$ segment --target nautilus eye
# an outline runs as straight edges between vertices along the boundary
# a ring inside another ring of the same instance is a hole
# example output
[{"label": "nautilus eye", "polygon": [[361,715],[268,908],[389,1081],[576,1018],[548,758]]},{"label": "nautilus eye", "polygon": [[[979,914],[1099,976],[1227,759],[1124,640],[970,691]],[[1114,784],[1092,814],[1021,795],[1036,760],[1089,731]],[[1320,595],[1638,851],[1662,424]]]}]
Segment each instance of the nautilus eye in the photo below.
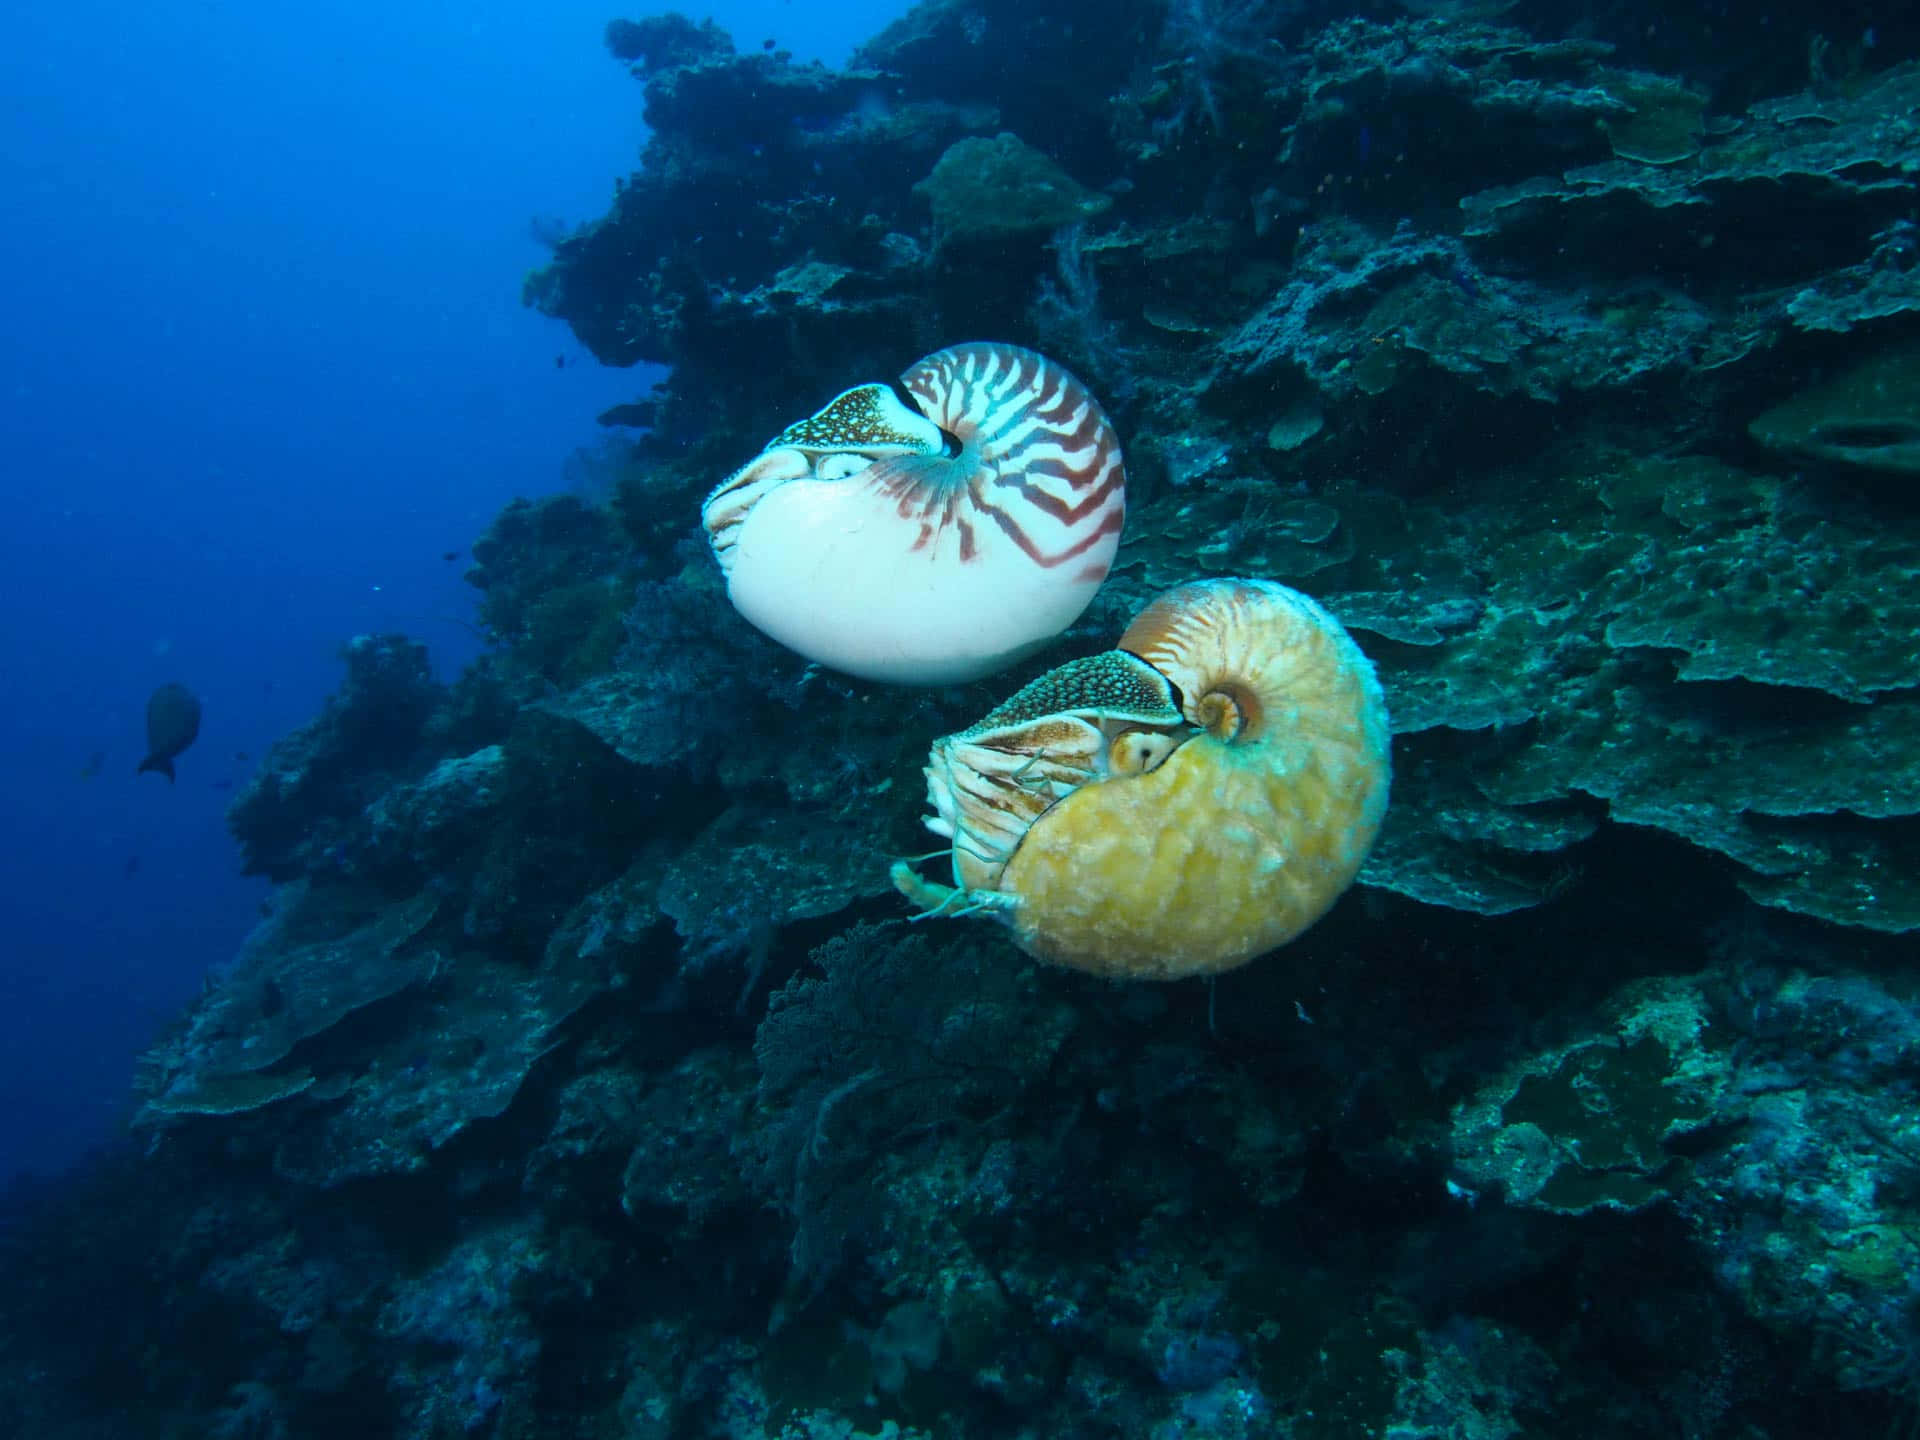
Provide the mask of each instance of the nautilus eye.
[{"label": "nautilus eye", "polygon": [[1316,921],[1352,882],[1379,832],[1390,788],[1389,732],[1384,701],[1372,666],[1333,616],[1309,598],[1270,581],[1235,579],[1197,582],[1167,591],[1138,614],[1113,651],[1061,667],[1034,682],[976,726],[935,743],[927,770],[931,830],[952,839],[953,885],[925,878],[903,861],[892,868],[895,887],[928,914],[990,913],[1008,924],[1018,944],[1041,959],[1114,977],[1167,979],[1230,970],[1291,939]]},{"label": "nautilus eye", "polygon": [[941,350],[916,363],[896,385],[866,384],[844,392],[821,411],[785,431],[708,496],[703,521],[738,612],[770,637],[817,662],[866,679],[941,685],[991,674],[1040,647],[1079,617],[1108,572],[1124,521],[1125,479],[1119,440],[1098,404],[1070,372],[1034,352],[1006,344],[972,343]]},{"label": "nautilus eye", "polygon": [[1108,773],[1131,775],[1142,774],[1158,766],[1176,749],[1182,737],[1158,731],[1127,727],[1114,736],[1108,747]]}]

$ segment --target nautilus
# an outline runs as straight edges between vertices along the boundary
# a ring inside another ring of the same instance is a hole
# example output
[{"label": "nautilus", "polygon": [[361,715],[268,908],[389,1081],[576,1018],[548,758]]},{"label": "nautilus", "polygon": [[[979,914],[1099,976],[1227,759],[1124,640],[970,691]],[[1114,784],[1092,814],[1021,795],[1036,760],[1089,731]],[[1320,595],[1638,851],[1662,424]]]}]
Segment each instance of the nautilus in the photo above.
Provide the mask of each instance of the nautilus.
[{"label": "nautilus", "polygon": [[1228,971],[1296,937],[1323,914],[1356,877],[1384,819],[1390,783],[1389,729],[1384,698],[1371,664],[1337,620],[1314,600],[1275,582],[1219,578],[1178,586],[1148,603],[1112,650],[1060,666],[1025,686],[974,726],[934,742],[926,772],[931,830],[950,841],[953,884],[925,877],[907,860],[893,864],[893,884],[926,915],[985,914],[1006,923],[1018,945],[1040,959],[1112,977],[1166,979]]},{"label": "nautilus", "polygon": [[988,675],[1039,648],[1078,619],[1109,570],[1125,516],[1125,476],[1119,440],[1096,400],[1072,374],[1040,354],[1004,343],[968,343],[941,350],[914,364],[895,384],[869,383],[847,390],[812,417],[790,426],[712,492],[702,508],[705,527],[737,611],[771,638],[814,661],[862,678],[908,684],[946,684]]}]

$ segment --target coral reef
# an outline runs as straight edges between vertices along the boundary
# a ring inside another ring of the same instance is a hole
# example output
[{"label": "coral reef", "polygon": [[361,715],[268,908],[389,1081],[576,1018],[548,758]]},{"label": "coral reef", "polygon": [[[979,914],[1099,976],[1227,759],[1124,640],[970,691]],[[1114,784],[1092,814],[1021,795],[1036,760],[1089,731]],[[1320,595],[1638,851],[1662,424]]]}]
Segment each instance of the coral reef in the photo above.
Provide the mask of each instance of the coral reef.
[{"label": "coral reef", "polygon": [[1112,198],[1086,190],[1044,154],[1009,132],[988,139],[976,136],[958,140],[944,152],[928,176],[913,188],[930,204],[935,249],[981,243],[1004,243],[1013,236],[1052,231],[1101,215],[1111,207]]},{"label": "coral reef", "polygon": [[[405,636],[353,639],[340,693],[269,754],[228,815],[243,868],[275,886],[260,928],[146,1057],[129,1144],[59,1187],[10,1194],[0,1238],[0,1407],[48,1440],[197,1435],[771,1440],[775,1437],[1609,1436],[1714,1440],[1901,1433],[1920,1417],[1920,988],[1920,512],[1911,493],[1920,330],[1920,20],[1894,7],[1426,0],[1351,13],[1315,0],[925,0],[833,71],[675,15],[615,21],[606,43],[642,86],[650,138],[604,215],[561,233],[523,294],[607,363],[671,366],[586,469],[606,483],[506,509],[472,551],[486,655],[448,687]],[[1276,581],[1326,607],[1372,661],[1392,722],[1393,805],[1353,890],[1285,950],[1210,980],[1141,988],[1031,963],[987,923],[912,924],[887,876],[917,851],[930,750],[1042,676],[1101,655],[1150,596],[1200,578]],[[1063,635],[995,679],[898,690],[807,663],[742,620],[699,533],[701,497],[821,400],[970,340],[1029,347],[1071,368],[1106,408],[1127,456],[1127,526],[1104,585]]]}]

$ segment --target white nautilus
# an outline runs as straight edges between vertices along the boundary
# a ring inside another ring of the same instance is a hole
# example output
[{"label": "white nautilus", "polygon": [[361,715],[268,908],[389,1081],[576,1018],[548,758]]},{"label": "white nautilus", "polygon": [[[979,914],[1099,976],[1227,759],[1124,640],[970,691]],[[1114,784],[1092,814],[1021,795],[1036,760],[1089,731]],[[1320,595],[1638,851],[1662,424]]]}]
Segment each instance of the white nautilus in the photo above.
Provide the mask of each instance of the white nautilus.
[{"label": "white nautilus", "polygon": [[1119,439],[1097,402],[1072,373],[1035,352],[1003,343],[969,343],[943,349],[914,364],[896,384],[868,383],[846,391],[812,417],[790,427],[712,492],[703,506],[703,522],[738,612],[774,640],[818,663],[864,678],[905,684],[946,684],[989,675],[1039,648],[1078,619],[1109,571],[1125,517],[1125,476]]}]

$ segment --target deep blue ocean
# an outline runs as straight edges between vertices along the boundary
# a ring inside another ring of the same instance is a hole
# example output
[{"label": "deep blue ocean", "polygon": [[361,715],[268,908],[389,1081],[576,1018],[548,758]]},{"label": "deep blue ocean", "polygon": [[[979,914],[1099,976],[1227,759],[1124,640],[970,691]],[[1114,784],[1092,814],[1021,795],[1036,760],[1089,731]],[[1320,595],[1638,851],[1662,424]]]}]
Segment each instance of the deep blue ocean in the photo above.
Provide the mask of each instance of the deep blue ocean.
[{"label": "deep blue ocean", "polygon": [[[135,1056],[253,925],[266,885],[243,878],[222,818],[233,791],[273,739],[308,720],[340,680],[339,647],[357,633],[400,629],[427,642],[443,678],[475,653],[465,549],[509,498],[561,489],[567,455],[599,437],[595,414],[648,388],[646,374],[600,368],[559,324],[521,307],[520,275],[546,257],[533,222],[597,216],[643,142],[639,88],[599,42],[611,10],[599,0],[533,4],[341,3],[305,8],[173,0],[138,6],[79,1],[14,11],[0,55],[0,307],[7,337],[0,347],[0,647],[6,682],[0,737],[7,773],[0,896],[0,1176],[57,1170],[118,1131]],[[903,5],[729,1],[707,9],[738,37],[836,63]],[[140,774],[145,697],[167,681],[187,683],[204,701],[204,728],[172,783]]]}]

